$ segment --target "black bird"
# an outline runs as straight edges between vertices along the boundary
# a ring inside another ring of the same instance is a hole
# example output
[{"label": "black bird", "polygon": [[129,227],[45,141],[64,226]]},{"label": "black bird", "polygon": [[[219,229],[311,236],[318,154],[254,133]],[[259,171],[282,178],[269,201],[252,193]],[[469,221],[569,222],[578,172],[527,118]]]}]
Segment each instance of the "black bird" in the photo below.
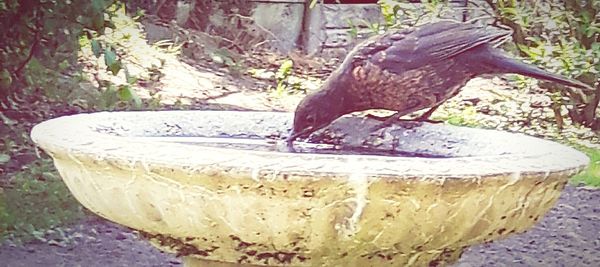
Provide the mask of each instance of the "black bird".
[{"label": "black bird", "polygon": [[409,29],[390,31],[384,34],[370,38],[357,46],[349,53],[341,65],[327,79],[321,89],[306,96],[297,106],[292,131],[287,140],[290,145],[297,137],[305,137],[329,124],[339,117],[352,112],[373,109],[383,109],[398,111],[388,121],[425,108],[431,108],[418,119],[427,119],[435,109],[448,99],[456,95],[469,80],[479,75],[488,74],[514,73],[589,90],[594,90],[584,83],[545,71],[512,58],[495,47],[511,36],[511,31],[492,32],[474,24],[445,21],[441,21]]}]

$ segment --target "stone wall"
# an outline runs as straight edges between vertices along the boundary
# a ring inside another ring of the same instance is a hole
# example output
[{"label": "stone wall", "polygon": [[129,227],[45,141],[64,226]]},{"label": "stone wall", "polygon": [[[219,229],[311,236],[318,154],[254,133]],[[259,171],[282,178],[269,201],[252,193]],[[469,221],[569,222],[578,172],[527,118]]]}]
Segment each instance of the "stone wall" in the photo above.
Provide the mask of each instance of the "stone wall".
[{"label": "stone wall", "polygon": [[[384,23],[379,4],[318,4],[311,8],[307,7],[310,0],[254,0],[256,5],[253,15],[256,23],[269,30],[277,37],[276,48],[283,53],[296,49],[300,49],[310,54],[318,54],[325,57],[329,56],[338,57],[343,56],[360,41],[375,33],[367,25],[378,23]],[[462,21],[464,0],[451,1],[452,10],[444,17]],[[424,10],[421,3],[406,3],[407,7]]]},{"label": "stone wall", "polygon": [[[373,30],[369,29],[367,25],[377,23],[382,23],[383,19],[379,5],[375,4],[323,4],[319,3],[312,8],[309,7],[310,0],[249,0],[252,5],[251,17],[258,26],[261,32],[265,32],[271,47],[283,53],[287,53],[293,50],[298,49],[308,53],[326,57],[330,56],[339,57],[343,56],[360,41],[373,34]],[[464,0],[451,1],[452,11],[445,17],[457,20],[462,20],[464,15],[473,18],[477,15],[471,11],[467,14],[463,13]],[[406,3],[406,5],[417,9],[425,9],[418,3]],[[180,16],[177,20],[182,21],[185,16]],[[483,0],[470,0],[480,2]]]},{"label": "stone wall", "polygon": [[[316,53],[326,56],[336,56],[345,55],[348,49],[352,47],[359,41],[367,37],[370,32],[366,25],[376,23],[381,23],[383,20],[379,6],[375,4],[319,4],[305,13],[305,18],[306,22],[305,29],[306,34],[303,43],[305,52],[313,54]],[[358,30],[358,35],[352,35],[351,32],[354,24]]]},{"label": "stone wall", "polygon": [[[258,25],[270,31],[272,35],[274,48],[285,53],[295,49],[299,49],[312,54],[330,55],[345,54],[348,48],[355,43],[355,36],[351,36],[350,32],[352,24],[359,20],[370,23],[374,23],[382,21],[381,13],[378,4],[318,4],[312,8],[308,7],[310,0],[253,0],[255,7],[251,16]],[[360,32],[367,31],[366,26],[362,26]],[[359,38],[364,35],[358,34]]]},{"label": "stone wall", "polygon": [[254,1],[254,9],[251,13],[255,23],[269,32],[266,37],[272,39],[271,46],[284,53],[288,52],[301,45],[300,38],[302,34],[303,22],[305,7],[305,0],[263,0],[259,1]]}]

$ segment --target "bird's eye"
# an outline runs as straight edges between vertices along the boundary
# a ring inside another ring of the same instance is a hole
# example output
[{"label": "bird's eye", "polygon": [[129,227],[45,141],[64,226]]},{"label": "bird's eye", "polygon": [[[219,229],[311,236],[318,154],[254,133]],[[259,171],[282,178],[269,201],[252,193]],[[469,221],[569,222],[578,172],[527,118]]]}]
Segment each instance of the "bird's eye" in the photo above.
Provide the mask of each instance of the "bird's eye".
[{"label": "bird's eye", "polygon": [[315,121],[315,117],[312,115],[307,115],[306,117],[306,121],[309,122],[313,122]]}]

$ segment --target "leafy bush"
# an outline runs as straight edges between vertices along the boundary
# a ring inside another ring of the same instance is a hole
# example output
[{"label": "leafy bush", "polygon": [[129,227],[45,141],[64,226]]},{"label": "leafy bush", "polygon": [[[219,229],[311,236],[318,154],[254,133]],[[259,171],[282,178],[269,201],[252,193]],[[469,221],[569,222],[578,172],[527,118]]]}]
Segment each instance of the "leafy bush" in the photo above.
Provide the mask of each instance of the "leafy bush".
[{"label": "leafy bush", "polygon": [[[108,70],[117,74],[123,67],[119,54],[113,45],[99,39],[108,28],[114,28],[113,17],[123,7],[117,0],[94,0],[90,1],[76,0],[6,0],[0,2],[0,25],[11,25],[0,32],[0,135],[0,209],[0,240],[9,237],[20,240],[32,235],[39,235],[41,231],[73,221],[82,215],[81,207],[69,193],[47,156],[37,157],[33,143],[29,138],[29,132],[34,124],[49,117],[75,113],[79,110],[70,99],[82,91],[81,83],[84,79],[78,59],[78,54],[82,45],[88,44],[98,57],[103,56]],[[120,99],[129,98],[135,100],[129,87],[123,86],[112,90],[99,90],[106,94],[113,94]]]},{"label": "leafy bush", "polygon": [[417,4],[420,1],[398,0],[380,0],[379,3],[385,23],[383,26],[385,29],[392,28],[406,28],[451,17],[455,13],[457,12],[457,7],[446,0],[439,0],[421,1]]},{"label": "leafy bush", "polygon": [[[0,31],[0,101],[6,109],[17,109],[18,102],[22,102],[24,97],[41,91],[46,97],[59,98],[76,89],[77,85],[68,83],[72,78],[73,71],[77,66],[77,53],[80,45],[79,41],[82,36],[92,39],[103,34],[106,28],[115,28],[110,20],[119,7],[116,0],[95,0],[91,1],[75,0],[60,1],[56,0],[38,1],[31,0],[26,1],[10,0],[0,2],[0,25],[12,25]],[[118,72],[121,66],[116,54],[108,46],[100,52],[102,45],[96,41],[92,42],[99,56],[103,52],[108,67],[114,73]]]},{"label": "leafy bush", "polygon": [[[600,119],[597,115],[597,109],[600,99],[600,85],[598,81],[600,77],[600,1],[563,1],[559,0],[543,1],[534,1],[486,0],[495,21],[506,25],[514,29],[513,40],[522,55],[529,61],[546,69],[566,76],[575,78],[596,87],[596,91],[587,94],[552,83],[542,83],[542,87],[562,96],[554,100],[568,109],[569,116],[573,122],[589,127],[596,130],[600,129]],[[560,128],[562,123],[560,112],[556,112],[556,118]]]}]

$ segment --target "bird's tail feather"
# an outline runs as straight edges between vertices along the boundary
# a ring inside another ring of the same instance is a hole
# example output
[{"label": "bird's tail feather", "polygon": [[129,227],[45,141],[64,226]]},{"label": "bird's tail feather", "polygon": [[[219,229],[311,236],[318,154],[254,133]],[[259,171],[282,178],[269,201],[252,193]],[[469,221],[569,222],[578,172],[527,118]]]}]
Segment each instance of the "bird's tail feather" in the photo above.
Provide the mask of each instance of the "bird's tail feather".
[{"label": "bird's tail feather", "polygon": [[487,58],[485,63],[493,66],[496,70],[500,70],[505,73],[515,73],[530,77],[559,83],[568,86],[576,87],[588,91],[594,91],[594,88],[582,82],[560,75],[551,73],[534,66],[509,57],[503,53],[495,50],[491,57]]}]

